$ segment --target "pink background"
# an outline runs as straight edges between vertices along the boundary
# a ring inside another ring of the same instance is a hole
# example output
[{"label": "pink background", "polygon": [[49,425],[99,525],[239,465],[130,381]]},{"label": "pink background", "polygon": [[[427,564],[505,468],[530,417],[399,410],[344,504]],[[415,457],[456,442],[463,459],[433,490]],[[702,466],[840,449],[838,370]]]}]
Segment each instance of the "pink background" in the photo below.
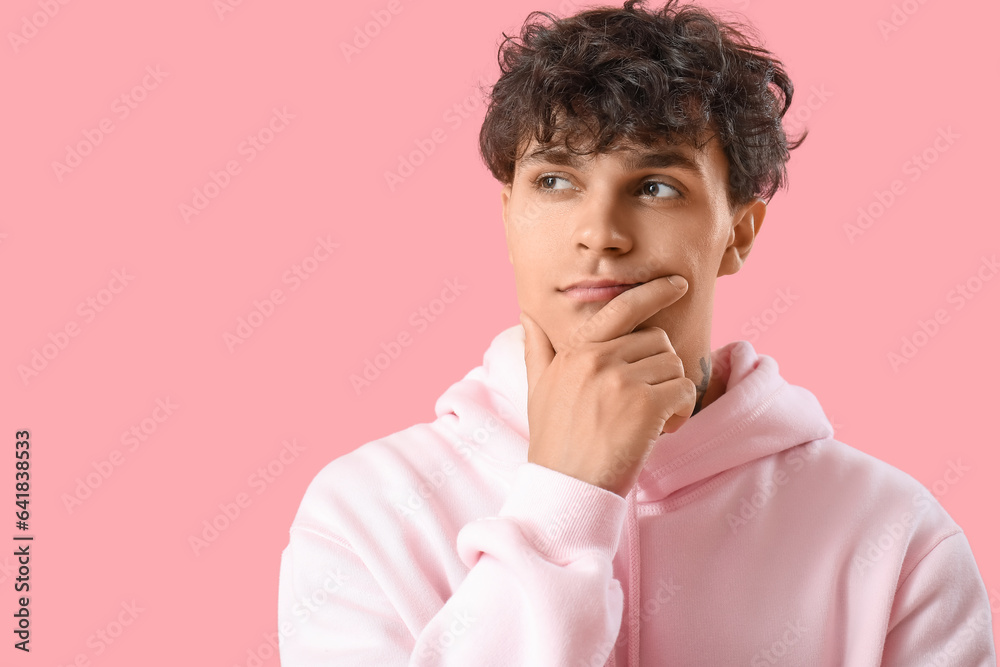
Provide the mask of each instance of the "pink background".
[{"label": "pink background", "polygon": [[[277,564],[307,482],[329,461],[375,438],[433,418],[434,400],[479,362],[493,336],[519,320],[500,216],[500,189],[477,157],[477,137],[484,109],[475,84],[495,81],[497,42],[536,8],[565,14],[569,0],[491,3],[395,0],[336,3],[242,1],[221,14],[212,0],[168,2],[8,0],[0,13],[4,136],[0,233],[3,328],[0,386],[0,501],[7,507],[0,542],[14,545],[14,432],[31,431],[32,653],[12,649],[13,555],[0,556],[4,664],[277,665],[264,636],[276,631]],[[821,4],[776,0],[718,0],[709,6],[744,13],[787,66],[797,90],[786,126],[812,130],[789,164],[791,188],[776,195],[748,266],[719,283],[712,347],[743,337],[777,359],[785,377],[817,394],[842,441],[897,466],[928,486],[967,533],[1000,619],[1000,541],[997,537],[997,329],[1000,282],[984,262],[1000,250],[996,208],[996,4],[971,2],[898,2],[892,32],[893,2],[858,0]],[[402,332],[412,339],[370,385],[355,392],[350,379]],[[438,297],[449,279],[468,287],[425,327],[410,317]],[[429,140],[435,149],[393,190],[384,175]],[[102,128],[110,128],[74,168],[57,175],[53,165]],[[391,19],[349,59],[342,50],[374,16]],[[220,504],[239,516],[196,551],[189,541],[214,520],[224,526]],[[132,603],[141,609],[110,645],[99,639]],[[259,326],[237,345],[226,340],[248,316]],[[210,200],[187,221],[180,210],[207,188]],[[771,310],[780,289],[794,296],[784,313]],[[876,214],[851,239],[860,206]],[[280,302],[250,314],[278,289]],[[121,439],[134,426],[145,439]],[[338,248],[317,251],[320,237]],[[925,170],[911,160],[926,152]],[[903,357],[904,337],[916,345]],[[894,369],[889,353],[906,360]]]}]

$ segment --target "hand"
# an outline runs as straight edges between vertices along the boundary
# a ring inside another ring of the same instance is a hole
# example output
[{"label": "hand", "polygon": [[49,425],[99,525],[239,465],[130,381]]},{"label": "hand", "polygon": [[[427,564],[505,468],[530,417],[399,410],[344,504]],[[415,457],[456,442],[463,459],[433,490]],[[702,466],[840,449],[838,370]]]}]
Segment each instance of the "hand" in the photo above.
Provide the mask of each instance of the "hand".
[{"label": "hand", "polygon": [[634,485],[656,439],[663,433],[675,433],[693,413],[697,397],[695,383],[685,376],[682,363],[663,328],[651,327],[634,330],[638,325],[681,298],[689,286],[682,276],[672,276],[682,287],[676,287],[664,276],[625,291],[608,302],[576,331],[569,345],[557,354],[543,329],[522,310],[521,321],[525,329],[525,359],[528,381],[529,461],[625,496]]}]

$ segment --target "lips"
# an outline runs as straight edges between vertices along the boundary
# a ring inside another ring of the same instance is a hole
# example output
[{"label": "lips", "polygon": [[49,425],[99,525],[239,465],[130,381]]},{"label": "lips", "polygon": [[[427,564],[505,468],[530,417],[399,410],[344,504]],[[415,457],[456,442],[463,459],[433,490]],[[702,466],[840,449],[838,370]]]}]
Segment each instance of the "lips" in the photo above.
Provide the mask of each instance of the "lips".
[{"label": "lips", "polygon": [[643,282],[634,282],[624,279],[590,279],[579,281],[559,291],[566,291],[577,288],[590,288],[613,287],[625,286],[633,287]]},{"label": "lips", "polygon": [[637,286],[642,283],[625,284],[607,280],[601,281],[583,281],[560,291],[571,299],[582,302],[609,301],[624,292]]}]

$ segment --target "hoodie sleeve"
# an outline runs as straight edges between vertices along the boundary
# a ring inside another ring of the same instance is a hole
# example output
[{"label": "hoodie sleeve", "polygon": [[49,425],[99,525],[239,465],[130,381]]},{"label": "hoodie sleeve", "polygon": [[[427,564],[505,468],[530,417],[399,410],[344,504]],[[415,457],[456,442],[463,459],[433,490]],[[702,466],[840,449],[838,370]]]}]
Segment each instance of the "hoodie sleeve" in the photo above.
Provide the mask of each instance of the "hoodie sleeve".
[{"label": "hoodie sleeve", "polygon": [[898,588],[892,606],[881,665],[885,667],[904,667],[923,664],[960,665],[964,667],[996,667],[996,658],[989,598],[965,533],[959,532],[942,539],[904,578]]},{"label": "hoodie sleeve", "polygon": [[[414,636],[397,613],[391,599],[352,550],[305,530],[295,531],[282,557],[279,585],[279,629],[282,637],[281,662],[285,667],[310,667],[322,665],[481,666],[605,664],[617,638],[622,619],[623,595],[619,582],[613,578],[612,562],[625,516],[627,501],[616,494],[539,465],[524,462],[517,470],[512,488],[497,515],[470,521],[457,534],[457,554],[470,570],[448,600]],[[337,588],[312,612],[301,606],[301,600],[331,587]],[[336,578],[340,585],[324,582]]]}]

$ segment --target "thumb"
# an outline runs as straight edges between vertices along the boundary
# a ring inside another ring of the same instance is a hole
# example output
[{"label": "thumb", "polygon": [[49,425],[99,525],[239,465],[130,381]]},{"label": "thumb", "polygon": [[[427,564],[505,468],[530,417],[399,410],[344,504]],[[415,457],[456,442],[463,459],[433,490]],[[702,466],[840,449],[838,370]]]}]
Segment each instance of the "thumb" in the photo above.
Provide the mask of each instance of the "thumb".
[{"label": "thumb", "polygon": [[552,361],[555,356],[555,352],[548,337],[538,324],[525,312],[521,311],[520,320],[525,332],[525,360],[528,384],[528,395],[529,401],[535,385],[542,374]]}]

